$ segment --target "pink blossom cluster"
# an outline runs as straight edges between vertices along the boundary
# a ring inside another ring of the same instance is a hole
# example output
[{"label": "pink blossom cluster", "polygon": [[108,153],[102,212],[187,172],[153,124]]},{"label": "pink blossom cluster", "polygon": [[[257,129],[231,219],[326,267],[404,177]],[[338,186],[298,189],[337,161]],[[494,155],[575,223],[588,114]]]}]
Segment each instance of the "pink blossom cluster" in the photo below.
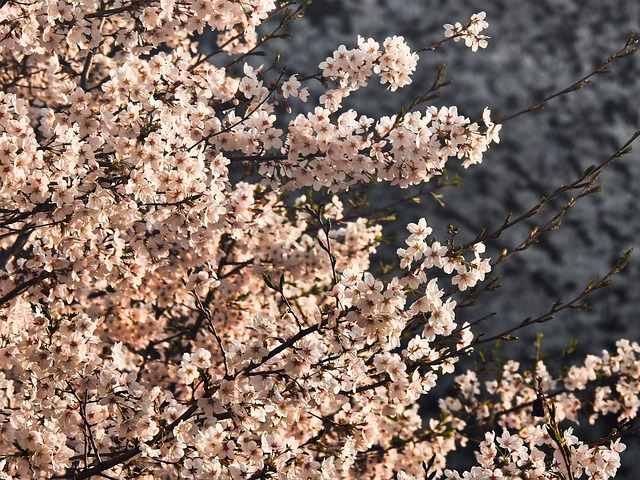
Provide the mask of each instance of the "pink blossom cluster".
[{"label": "pink blossom cluster", "polygon": [[267,184],[272,187],[276,185],[289,189],[312,186],[315,190],[326,187],[335,192],[346,189],[359,183],[373,181],[386,181],[404,188],[426,182],[441,174],[450,158],[459,158],[465,168],[480,163],[491,142],[499,142],[498,136],[501,126],[491,122],[489,109],[484,110],[482,126],[459,114],[456,107],[432,107],[423,112],[415,112],[389,117],[383,117],[376,121],[352,110],[343,111],[334,119],[331,110],[317,106],[314,111],[307,114],[300,114],[289,124],[286,142],[288,146],[286,160],[262,164],[259,171],[266,179],[272,179]]},{"label": "pink blossom cluster", "polygon": [[528,479],[549,479],[563,478],[571,470],[573,478],[586,478],[605,480],[614,477],[620,465],[620,453],[625,450],[625,445],[616,441],[608,447],[604,446],[592,447],[578,440],[570,427],[562,433],[560,443],[570,451],[570,470],[565,463],[565,458],[561,452],[561,448],[542,426],[531,426],[521,435],[510,434],[506,429],[499,437],[493,432],[487,432],[484,439],[479,446],[479,452],[476,456],[479,464],[461,475],[457,471],[446,470],[444,478],[453,480],[472,479],[486,480],[523,478]]},{"label": "pink blossom cluster", "polygon": [[450,24],[444,24],[445,34],[445,38],[452,38],[457,42],[461,39],[463,39],[467,47],[471,48],[472,51],[476,52],[479,48],[483,49],[487,47],[489,37],[481,33],[483,31],[488,28],[488,24],[485,19],[486,17],[486,12],[479,12],[471,17],[470,22],[464,25],[457,21],[454,25]]},{"label": "pink blossom cluster", "polygon": [[[620,423],[636,417],[639,404],[638,395],[640,388],[640,344],[619,339],[615,352],[603,351],[600,356],[588,355],[583,364],[570,366],[567,371],[555,377],[550,374],[544,362],[540,359],[532,370],[523,370],[518,362],[508,360],[497,379],[481,382],[475,371],[469,371],[456,377],[458,396],[440,399],[441,411],[454,418],[467,419],[457,424],[461,431],[474,425],[495,422],[502,430],[501,437],[489,431],[476,454],[479,465],[462,476],[452,471],[446,473],[445,478],[478,478],[482,479],[503,478],[557,478],[561,475],[567,475],[567,464],[560,447],[547,424],[545,414],[538,418],[531,415],[536,401],[542,401],[548,415],[552,415],[555,422],[569,421],[576,425],[587,419],[591,424],[601,415],[616,415]],[[561,432],[573,478],[591,478],[602,480],[615,477],[620,464],[619,454],[627,447],[618,439],[607,442],[585,442],[578,439],[570,426]],[[587,401],[582,394],[589,389],[593,390]]]},{"label": "pink blossom cluster", "polygon": [[[3,40],[0,46],[0,55],[20,61],[25,57],[60,57],[70,61],[69,68],[75,68],[88,54],[96,55],[96,63],[106,59],[110,49],[116,46],[123,51],[137,56],[148,53],[160,45],[166,44],[173,47],[185,42],[190,43],[189,36],[208,27],[217,32],[217,42],[223,50],[232,53],[246,52],[255,46],[257,39],[256,28],[264,22],[277,5],[274,0],[249,0],[241,2],[230,0],[190,0],[183,2],[168,0],[129,4],[122,2],[103,3],[97,0],[80,1],[70,0],[51,2],[3,2],[0,31]],[[97,52],[104,52],[104,58],[98,58]]]},{"label": "pink blossom cluster", "polygon": [[401,36],[393,36],[386,39],[383,43],[384,51],[380,50],[380,44],[373,39],[357,38],[357,48],[349,49],[343,44],[332,55],[319,65],[324,78],[332,80],[336,83],[336,88],[328,90],[320,100],[329,110],[336,111],[341,105],[342,100],[352,92],[367,85],[373,74],[379,75],[381,84],[388,84],[388,88],[393,91],[412,83],[411,76],[415,71],[419,58],[418,53],[412,52]]},{"label": "pink blossom cluster", "polygon": [[[506,370],[501,383],[486,390],[498,399],[490,409],[479,398],[472,371],[457,378],[466,402],[443,398],[440,417],[423,420],[416,403],[476,345],[470,324],[455,321],[458,294],[476,287],[492,269],[482,242],[459,246],[452,240],[438,241],[424,218],[411,224],[397,274],[376,278],[369,260],[380,243],[381,225],[351,213],[340,192],[376,180],[404,187],[421,184],[442,173],[449,158],[458,158],[464,167],[479,163],[491,143],[498,143],[501,125],[492,123],[488,108],[477,123],[459,114],[456,107],[434,107],[375,120],[341,107],[341,100],[376,74],[392,91],[409,83],[418,59],[400,37],[388,38],[381,49],[375,41],[359,39],[357,49],[341,48],[321,66],[328,87],[313,112],[291,118],[277,107],[284,101],[307,101],[310,95],[297,74],[270,78],[272,66],[251,67],[245,59],[261,42],[255,30],[273,15],[294,20],[302,2],[253,0],[109,2],[8,2],[0,10],[0,260],[0,479],[55,478],[175,478],[390,479],[397,475],[418,475],[430,457],[438,475],[457,476],[445,470],[448,455],[467,440],[461,433],[472,414],[485,419],[493,408],[511,408],[535,395],[530,379]],[[554,396],[559,418],[572,419],[572,395],[603,378],[620,378],[617,388],[596,387],[592,419],[610,412],[631,417],[637,415],[637,345],[621,342],[617,354],[592,358],[553,382],[538,368],[547,396],[562,381],[567,391]],[[488,432],[479,454],[480,469],[508,473],[539,466],[538,455],[554,447],[524,428],[525,407],[501,417],[501,428],[519,433],[499,438]],[[577,472],[591,472],[590,461],[614,473],[619,443],[590,450],[568,434]],[[217,46],[212,55],[225,59],[211,65],[191,37],[206,28],[215,30]],[[258,176],[238,179],[238,167]],[[543,463],[549,473],[563,468],[557,463]],[[480,13],[471,32],[486,26]]]}]

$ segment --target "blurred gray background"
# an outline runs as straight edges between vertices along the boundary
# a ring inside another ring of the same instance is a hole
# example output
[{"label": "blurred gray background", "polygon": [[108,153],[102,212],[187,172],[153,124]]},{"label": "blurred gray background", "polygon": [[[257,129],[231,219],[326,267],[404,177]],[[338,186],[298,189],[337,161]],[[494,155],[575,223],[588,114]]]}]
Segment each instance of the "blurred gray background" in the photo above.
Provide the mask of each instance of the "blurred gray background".
[{"label": "blurred gray background", "polygon": [[[444,23],[467,22],[473,13],[487,11],[489,47],[474,54],[462,44],[448,43],[434,53],[422,53],[419,68],[412,85],[392,95],[381,88],[368,89],[350,98],[347,105],[372,116],[392,114],[430,86],[440,63],[447,65],[447,79],[454,82],[433,105],[457,105],[461,113],[476,120],[487,105],[495,116],[511,114],[582,78],[624,45],[630,32],[640,30],[640,2],[633,0],[496,0],[492,1],[456,0],[316,0],[305,18],[292,25],[293,41],[275,41],[269,48],[280,51],[289,70],[313,74],[322,60],[341,44],[354,46],[357,34],[381,41],[387,36],[403,35],[414,50],[442,39]],[[385,234],[395,238],[394,247],[381,252],[382,259],[389,259],[406,236],[405,224],[424,216],[440,238],[445,239],[447,223],[453,222],[462,229],[461,239],[470,240],[482,227],[497,228],[510,211],[518,216],[560,185],[575,180],[587,166],[603,161],[618,149],[640,126],[640,57],[636,55],[614,62],[611,75],[598,75],[590,86],[550,102],[545,109],[505,123],[500,140],[485,156],[484,163],[461,172],[465,187],[445,190],[446,209],[429,200],[403,208],[398,222],[384,224]],[[640,155],[631,153],[606,170],[601,180],[602,194],[582,200],[564,219],[561,230],[549,233],[539,245],[516,256],[494,271],[501,276],[502,289],[484,296],[477,307],[460,312],[459,317],[472,320],[488,313],[497,314],[482,325],[484,330],[495,332],[546,312],[558,296],[569,299],[578,294],[592,277],[606,274],[624,250],[639,246]],[[553,354],[562,351],[571,336],[580,342],[575,361],[587,353],[598,353],[604,348],[611,348],[618,337],[640,340],[640,247],[628,268],[615,278],[615,284],[590,296],[590,312],[570,311],[560,314],[554,321],[523,333],[527,342],[537,329],[546,333],[541,347]],[[503,247],[517,245],[529,231],[523,228],[486,245],[494,259]],[[534,350],[530,343],[518,343],[518,355],[523,359],[531,358]],[[382,203],[393,194],[386,190],[375,193]],[[637,478],[637,474],[621,472],[618,478]],[[627,445],[640,444],[637,437],[627,440]]]}]

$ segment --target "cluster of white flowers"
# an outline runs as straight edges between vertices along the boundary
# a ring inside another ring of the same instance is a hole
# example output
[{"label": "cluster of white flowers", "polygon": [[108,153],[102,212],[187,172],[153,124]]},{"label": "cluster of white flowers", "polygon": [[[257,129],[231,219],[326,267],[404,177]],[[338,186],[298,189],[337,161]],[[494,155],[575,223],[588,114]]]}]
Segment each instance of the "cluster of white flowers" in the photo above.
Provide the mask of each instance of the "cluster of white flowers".
[{"label": "cluster of white flowers", "polygon": [[291,189],[311,186],[317,190],[325,186],[332,191],[344,190],[359,183],[373,180],[386,181],[404,188],[426,182],[441,174],[450,158],[460,158],[465,168],[480,163],[491,142],[499,142],[499,132],[502,127],[491,122],[489,109],[485,110],[481,125],[459,114],[456,107],[429,107],[424,113],[412,112],[401,116],[383,117],[376,121],[352,110],[343,111],[334,119],[331,110],[317,106],[314,111],[306,115],[300,114],[289,124],[287,140],[287,160],[262,164],[259,173],[268,179],[265,183],[270,186],[279,185]]},{"label": "cluster of white flowers", "polygon": [[319,65],[324,78],[332,80],[336,83],[336,88],[327,90],[319,100],[326,108],[334,112],[340,108],[343,99],[350,95],[353,91],[366,86],[374,73],[380,76],[380,84],[388,84],[389,90],[394,91],[411,83],[411,76],[415,71],[419,58],[417,53],[412,52],[401,36],[394,36],[386,39],[383,43],[384,51],[380,50],[380,44],[373,39],[358,37],[357,48],[349,49],[343,44],[332,55]]},{"label": "cluster of white flowers", "polygon": [[470,48],[475,52],[480,48],[486,48],[488,44],[488,36],[481,34],[481,32],[488,28],[488,23],[485,21],[486,15],[485,11],[472,15],[470,22],[464,25],[458,22],[453,25],[449,24],[444,25],[445,33],[445,38],[453,38],[456,42],[462,39],[465,41],[465,45]]}]

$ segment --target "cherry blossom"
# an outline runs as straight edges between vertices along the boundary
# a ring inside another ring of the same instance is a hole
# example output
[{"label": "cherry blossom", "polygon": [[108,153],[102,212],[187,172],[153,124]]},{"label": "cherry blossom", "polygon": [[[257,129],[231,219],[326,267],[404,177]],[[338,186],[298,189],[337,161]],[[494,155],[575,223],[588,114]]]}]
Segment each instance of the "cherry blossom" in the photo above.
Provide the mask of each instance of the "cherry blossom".
[{"label": "cherry blossom", "polygon": [[[459,318],[456,311],[482,289],[494,266],[481,237],[465,245],[421,218],[407,225],[406,248],[397,248],[398,267],[378,276],[371,259],[381,243],[382,225],[351,207],[362,187],[383,182],[400,188],[437,183],[452,161],[466,168],[481,163],[502,129],[487,107],[478,121],[467,117],[454,106],[422,106],[374,119],[342,106],[345,98],[368,85],[374,76],[391,91],[410,85],[420,57],[400,35],[380,40],[358,37],[352,45],[340,45],[311,76],[266,60],[262,66],[249,61],[258,48],[303,13],[306,2],[259,0],[108,2],[66,0],[57,2],[3,2],[0,12],[0,174],[0,478],[327,478],[422,479],[428,464],[438,478],[554,478],[571,470],[573,477],[613,478],[625,446],[615,434],[595,446],[578,439],[570,426],[587,407],[590,422],[612,413],[623,423],[638,415],[639,345],[628,340],[556,375],[541,360],[529,369],[510,360],[491,381],[472,371],[456,373],[457,396],[440,396],[438,415],[422,419],[417,403],[481,343],[474,325]],[[473,52],[487,46],[485,13],[480,12],[467,24],[445,25],[445,38],[464,39]],[[467,443],[476,424],[483,429],[474,467],[462,474],[447,467],[450,454]],[[198,45],[194,37],[206,29],[215,32],[215,46]],[[324,91],[315,99],[307,86],[310,80],[321,82]],[[544,415],[532,419],[530,406],[542,401]],[[306,113],[291,113],[302,102],[310,103]]]}]

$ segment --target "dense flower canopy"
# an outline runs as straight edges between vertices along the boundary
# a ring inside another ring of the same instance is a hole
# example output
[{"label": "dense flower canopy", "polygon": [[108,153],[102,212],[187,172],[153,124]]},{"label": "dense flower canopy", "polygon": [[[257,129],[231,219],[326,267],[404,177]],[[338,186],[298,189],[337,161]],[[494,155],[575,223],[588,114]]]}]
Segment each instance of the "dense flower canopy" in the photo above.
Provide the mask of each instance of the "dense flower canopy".
[{"label": "dense flower canopy", "polygon": [[[619,341],[616,351],[593,357],[555,377],[540,360],[532,371],[507,362],[496,380],[483,385],[473,370],[456,376],[459,396],[440,399],[440,416],[424,421],[416,403],[476,345],[470,324],[456,322],[457,294],[476,288],[493,267],[481,241],[463,244],[437,237],[424,218],[409,225],[405,248],[398,249],[399,267],[394,275],[375,277],[369,261],[380,241],[381,226],[364,218],[351,216],[341,193],[377,181],[408,188],[440,177],[450,161],[467,167],[481,163],[490,144],[498,142],[501,125],[492,121],[488,108],[477,122],[463,116],[455,106],[429,106],[374,119],[342,106],[346,98],[375,79],[392,91],[410,84],[420,56],[399,35],[380,41],[358,37],[352,46],[341,45],[309,77],[276,64],[257,67],[247,58],[304,10],[304,2],[257,0],[175,1],[143,2],[68,1],[0,2],[0,317],[0,478],[286,478],[423,478],[427,464],[440,478],[559,478],[560,474],[605,479],[615,475],[624,445],[615,439],[595,445],[582,442],[557,422],[576,419],[585,404],[580,393],[595,388],[591,420],[611,411],[623,419],[637,416],[640,376],[638,343]],[[445,25],[445,39],[463,40],[474,51],[487,46],[485,13],[478,13],[466,24]],[[447,455],[468,441],[472,429],[482,430],[475,468],[462,473],[447,469]],[[197,45],[196,36],[212,29],[217,46]],[[316,102],[307,114],[289,114],[293,103]],[[325,93],[312,99],[304,82],[321,82]],[[542,402],[542,417],[530,416],[534,401]],[[273,33],[257,32],[275,22]],[[237,169],[251,173],[238,180]]]}]

